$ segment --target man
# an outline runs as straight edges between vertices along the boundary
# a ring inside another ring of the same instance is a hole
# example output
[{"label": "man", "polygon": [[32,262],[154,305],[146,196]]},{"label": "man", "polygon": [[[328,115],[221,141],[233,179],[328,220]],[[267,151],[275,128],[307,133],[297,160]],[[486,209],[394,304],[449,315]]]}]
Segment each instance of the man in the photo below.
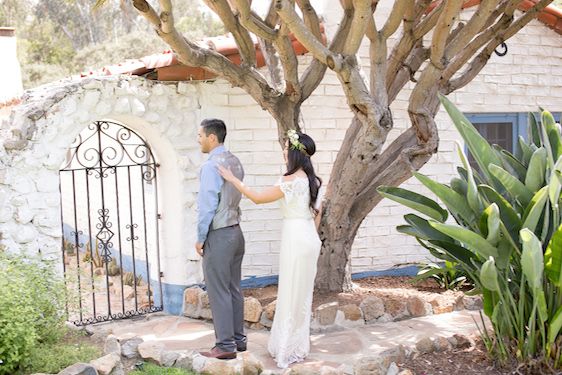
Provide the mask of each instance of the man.
[{"label": "man", "polygon": [[243,179],[244,171],[238,158],[224,148],[223,142],[226,136],[226,127],[223,121],[218,119],[204,119],[199,129],[198,139],[202,152],[210,154],[209,159],[203,164],[200,174],[200,188],[198,198],[198,237],[195,249],[203,258],[203,270],[214,323],[216,342],[215,346],[208,352],[201,352],[203,356],[221,359],[236,359],[236,352],[246,351],[246,338],[243,317],[244,299],[240,288],[241,274],[241,265],[245,249],[244,237],[239,226],[240,216],[239,202],[242,196],[232,184],[224,182],[217,169],[218,165],[230,169],[239,179]]}]

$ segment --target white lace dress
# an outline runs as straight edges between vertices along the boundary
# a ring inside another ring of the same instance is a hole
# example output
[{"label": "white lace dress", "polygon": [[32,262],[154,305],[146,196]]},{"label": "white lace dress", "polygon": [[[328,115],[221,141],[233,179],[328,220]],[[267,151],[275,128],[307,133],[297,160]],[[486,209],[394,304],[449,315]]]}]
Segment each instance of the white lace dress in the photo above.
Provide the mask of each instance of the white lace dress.
[{"label": "white lace dress", "polygon": [[279,185],[285,196],[280,202],[284,220],[283,221],[280,256],[278,293],[276,310],[268,344],[268,349],[280,368],[286,368],[289,364],[303,360],[308,355],[310,348],[310,339],[309,334],[311,315],[311,310],[314,282],[317,269],[317,261],[321,246],[321,242],[317,233],[309,205],[310,199],[308,178],[298,177],[290,181],[279,181]]}]

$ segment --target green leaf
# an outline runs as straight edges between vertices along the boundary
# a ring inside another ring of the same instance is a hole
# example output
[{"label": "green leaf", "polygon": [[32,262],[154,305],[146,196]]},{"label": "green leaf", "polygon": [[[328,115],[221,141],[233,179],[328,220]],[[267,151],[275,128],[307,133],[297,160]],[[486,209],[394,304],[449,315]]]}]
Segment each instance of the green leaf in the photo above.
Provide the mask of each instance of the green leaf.
[{"label": "green leaf", "polygon": [[476,254],[478,254],[484,258],[493,257],[497,257],[498,253],[496,247],[492,246],[489,242],[478,234],[468,229],[459,226],[446,224],[430,221],[430,225],[440,231],[462,243],[467,248]]},{"label": "green leaf", "polygon": [[526,211],[522,228],[527,228],[531,230],[531,231],[535,231],[540,218],[543,213],[544,207],[547,201],[548,195],[548,186],[545,186],[535,193]]},{"label": "green leaf", "polygon": [[480,273],[480,280],[483,286],[487,289],[493,292],[500,292],[500,286],[499,286],[497,269],[495,266],[494,259],[491,257],[482,265]]},{"label": "green leaf", "polygon": [[408,214],[403,216],[408,224],[410,224],[420,235],[417,237],[428,240],[437,240],[455,242],[452,238],[446,235],[432,227],[427,220],[418,216],[414,214]]},{"label": "green leaf", "polygon": [[517,178],[510,174],[502,168],[492,163],[489,167],[491,174],[496,177],[511,195],[519,201],[523,206],[527,206],[533,196],[533,192],[531,191],[520,181]]},{"label": "green leaf", "polygon": [[525,228],[520,231],[520,235],[523,247],[521,258],[522,269],[531,290],[542,288],[543,264],[543,257],[542,246],[539,240],[531,230]]},{"label": "green leaf", "polygon": [[[519,146],[519,149],[521,153],[521,157],[520,159],[523,164],[528,166],[531,158],[534,151],[532,147],[529,145],[527,143],[523,137],[519,136],[518,142]],[[539,146],[540,148],[540,143]]]},{"label": "green leaf", "polygon": [[425,215],[440,222],[444,222],[448,216],[448,212],[444,209],[435,201],[423,195],[404,189],[398,187],[384,186],[380,186],[377,190],[381,195],[396,202],[420,212]]},{"label": "green leaf", "polygon": [[559,288],[562,288],[562,224],[552,236],[546,249],[544,255],[545,271],[546,275],[551,282]]},{"label": "green leaf", "polygon": [[485,288],[484,287],[482,291],[483,299],[483,308],[484,312],[487,316],[491,318],[495,307],[497,302],[496,303],[495,293]]},{"label": "green leaf", "polygon": [[466,195],[468,191],[468,186],[466,182],[462,179],[457,177],[453,177],[450,182],[450,185],[453,190],[458,193],[462,196],[466,196]]},{"label": "green leaf", "polygon": [[482,208],[482,204],[479,197],[476,183],[473,176],[472,169],[465,155],[462,150],[462,146],[456,141],[457,151],[458,155],[462,162],[464,167],[467,172],[467,198],[468,204],[473,211],[478,215],[480,215]]},{"label": "green leaf", "polygon": [[556,162],[550,176],[549,183],[548,188],[549,186],[549,198],[551,203],[553,207],[558,207],[558,201],[560,198],[561,186],[561,182],[557,176],[556,171],[562,171],[562,155]]},{"label": "green leaf", "polygon": [[541,147],[540,126],[536,118],[534,113],[530,112],[529,111],[528,118],[528,133],[530,141],[538,147]]},{"label": "green leaf", "polygon": [[562,327],[562,306],[557,309],[557,310],[551,319],[548,325],[548,343],[553,344],[557,338]]},{"label": "green leaf", "polygon": [[480,263],[476,257],[473,252],[457,244],[450,242],[435,240],[430,240],[429,243],[440,248],[452,257],[465,268],[469,270],[474,270]]},{"label": "green leaf", "polygon": [[461,135],[472,155],[476,161],[482,173],[487,177],[489,181],[492,181],[492,176],[489,172],[488,167],[491,164],[501,165],[501,160],[497,154],[486,140],[486,139],[481,136],[476,129],[464,115],[456,108],[454,104],[445,97],[440,95],[440,100],[442,104],[447,111],[457,129]]},{"label": "green leaf", "polygon": [[497,204],[493,203],[485,209],[485,214],[487,217],[487,236],[486,240],[492,245],[495,246],[498,244],[500,237],[500,227],[499,210]]},{"label": "green leaf", "polygon": [[465,198],[453,190],[449,187],[437,182],[422,174],[414,172],[414,176],[440,199],[447,207],[451,213],[455,213],[468,223],[474,222],[475,218],[475,214],[468,205]]},{"label": "green leaf", "polygon": [[560,157],[562,152],[561,137],[560,133],[558,129],[554,118],[551,113],[547,111],[543,111],[541,115],[543,127],[545,128],[552,151],[553,159],[556,160]]},{"label": "green leaf", "polygon": [[545,149],[541,147],[534,152],[530,160],[529,165],[525,179],[525,184],[530,191],[534,192],[538,191],[541,187],[545,185],[546,162],[547,154]]},{"label": "green leaf", "polygon": [[500,217],[512,237],[514,241],[518,241],[519,235],[519,231],[522,225],[520,217],[510,203],[491,187],[487,185],[479,185],[479,190],[487,199],[490,203],[494,203],[499,207]]},{"label": "green leaf", "polygon": [[523,180],[525,177],[527,172],[527,168],[518,160],[511,153],[497,145],[493,145],[493,148],[497,151],[499,155],[502,160],[502,165],[504,169],[505,169],[515,176],[520,180]]}]

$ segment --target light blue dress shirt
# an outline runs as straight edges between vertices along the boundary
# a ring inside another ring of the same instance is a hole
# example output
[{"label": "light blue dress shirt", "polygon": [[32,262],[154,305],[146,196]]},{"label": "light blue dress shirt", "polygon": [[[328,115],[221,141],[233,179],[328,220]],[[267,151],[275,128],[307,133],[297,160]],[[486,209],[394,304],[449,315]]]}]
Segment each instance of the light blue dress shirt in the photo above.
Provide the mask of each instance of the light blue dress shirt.
[{"label": "light blue dress shirt", "polygon": [[219,197],[224,180],[220,175],[218,169],[218,164],[211,158],[215,155],[225,152],[225,146],[221,145],[212,150],[208,160],[202,166],[200,172],[200,188],[198,196],[198,243],[204,243],[208,235],[209,229],[219,203]]}]

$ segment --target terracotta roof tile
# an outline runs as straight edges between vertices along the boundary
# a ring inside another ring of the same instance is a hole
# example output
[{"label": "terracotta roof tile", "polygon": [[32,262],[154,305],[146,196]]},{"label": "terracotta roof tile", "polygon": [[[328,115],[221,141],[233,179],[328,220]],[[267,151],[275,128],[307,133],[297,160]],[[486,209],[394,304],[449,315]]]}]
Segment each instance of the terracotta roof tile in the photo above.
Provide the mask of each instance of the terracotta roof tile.
[{"label": "terracotta roof tile", "polygon": [[[129,60],[119,64],[106,66],[99,71],[95,72],[84,72],[80,75],[83,77],[94,75],[115,75],[119,74],[142,75],[150,79],[165,81],[200,80],[207,80],[215,78],[216,75],[205,69],[198,67],[191,67],[180,63],[176,55],[169,50],[162,53],[146,56],[139,59]],[[199,46],[217,51],[226,57],[235,64],[240,64],[241,60],[236,43],[231,34],[227,35],[207,38],[197,42]],[[256,49],[256,63],[257,67],[261,67],[265,65],[265,59],[260,49],[257,39],[252,34],[252,39]],[[292,35],[290,35],[294,51],[298,55],[302,55],[307,52],[306,48]],[[321,23],[321,30],[323,38],[323,42],[326,43],[326,37],[324,33],[324,27]]]}]

